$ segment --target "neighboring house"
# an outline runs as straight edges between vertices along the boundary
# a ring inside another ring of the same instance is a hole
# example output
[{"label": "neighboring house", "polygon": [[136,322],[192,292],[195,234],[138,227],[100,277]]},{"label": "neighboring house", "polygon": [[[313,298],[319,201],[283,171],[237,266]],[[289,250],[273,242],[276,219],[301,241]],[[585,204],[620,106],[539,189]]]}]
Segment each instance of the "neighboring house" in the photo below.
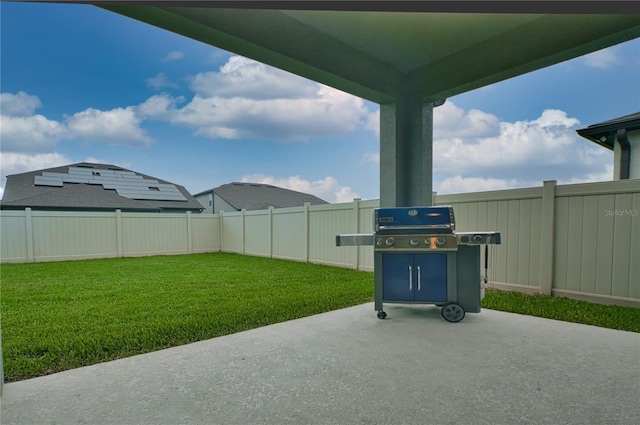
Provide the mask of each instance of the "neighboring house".
[{"label": "neighboring house", "polygon": [[308,202],[312,205],[327,204],[329,203],[313,195],[282,188],[266,184],[236,182],[232,182],[194,195],[197,200],[205,207],[205,213],[218,213],[221,211],[257,210],[266,209],[271,206],[278,208],[301,206]]},{"label": "neighboring house", "polygon": [[587,128],[577,130],[578,134],[614,152],[614,180],[631,179],[640,179],[640,112],[632,114],[588,126]]},{"label": "neighboring house", "polygon": [[199,202],[183,187],[160,179],[128,170],[114,165],[90,163],[77,163],[69,165],[7,176],[7,180],[0,208],[6,210],[21,210],[28,207],[34,210],[85,211],[114,211],[118,209],[124,212],[176,212],[183,213],[189,211],[199,214],[203,209]]}]

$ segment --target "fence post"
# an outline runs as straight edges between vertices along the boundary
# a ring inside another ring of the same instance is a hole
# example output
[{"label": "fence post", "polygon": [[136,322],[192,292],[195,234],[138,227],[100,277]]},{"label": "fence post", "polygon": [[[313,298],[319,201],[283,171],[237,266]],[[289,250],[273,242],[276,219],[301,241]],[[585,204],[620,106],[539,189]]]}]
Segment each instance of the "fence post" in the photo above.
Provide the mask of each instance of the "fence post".
[{"label": "fence post", "polygon": [[34,252],[33,233],[32,210],[28,206],[25,210],[26,239],[27,247],[27,262],[34,262]]},{"label": "fence post", "polygon": [[122,212],[120,209],[116,209],[115,213],[116,217],[116,232],[117,254],[117,258],[123,257],[123,239],[122,216]]},{"label": "fence post", "polygon": [[[353,233],[360,233],[360,221],[359,216],[360,204],[361,198],[353,198],[354,224],[354,229]],[[360,249],[357,245],[355,248],[355,262],[354,267],[357,271],[359,269],[360,257]]]},{"label": "fence post", "polygon": [[555,192],[556,180],[543,181],[542,196],[542,207],[541,228],[542,232],[541,243],[541,277],[539,293],[545,295],[551,295],[553,286],[554,272],[554,263],[555,223]]},{"label": "fence post", "polygon": [[188,254],[192,254],[193,252],[193,247],[192,226],[192,220],[191,211],[187,211],[186,213],[187,231],[187,250]]},{"label": "fence post", "polygon": [[309,224],[309,211],[310,203],[305,201],[303,210],[304,216],[304,248],[303,259],[305,262],[309,262],[309,254],[310,250],[309,243],[310,243],[309,238],[310,225]]},{"label": "fence post", "polygon": [[273,211],[274,207],[269,205],[268,210],[268,243],[269,241],[268,256],[269,258],[273,258]]},{"label": "fence post", "polygon": [[224,227],[223,222],[224,210],[220,210],[219,213],[219,223],[220,243],[220,252],[224,252]]},{"label": "fence post", "polygon": [[245,212],[246,214],[246,209],[242,208],[241,211],[241,254],[245,256],[245,244],[246,246],[245,239],[245,223],[246,217]]}]

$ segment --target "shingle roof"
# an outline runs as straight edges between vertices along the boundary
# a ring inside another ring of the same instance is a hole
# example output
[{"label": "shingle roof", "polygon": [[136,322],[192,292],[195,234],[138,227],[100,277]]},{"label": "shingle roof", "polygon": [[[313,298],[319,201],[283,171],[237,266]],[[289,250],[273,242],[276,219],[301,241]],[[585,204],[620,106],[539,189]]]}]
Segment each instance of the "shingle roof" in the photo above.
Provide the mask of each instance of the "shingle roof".
[{"label": "shingle roof", "polygon": [[615,134],[618,129],[626,129],[627,131],[640,129],[640,112],[631,114],[594,124],[582,129],[576,130],[579,135],[588,139],[609,149],[613,149],[614,138]]},{"label": "shingle roof", "polygon": [[[1,205],[1,209],[22,209],[28,207],[36,209],[78,210],[108,210],[166,212],[201,211],[203,207],[184,187],[166,181],[109,164],[79,163],[8,176]],[[182,198],[184,200],[168,200],[170,196],[157,196],[165,199],[150,199],[149,195],[138,195],[147,199],[140,199],[123,185],[116,190],[107,181],[105,174],[114,174],[113,181],[118,182],[117,176],[127,176],[150,185],[173,191],[175,199]],[[73,170],[85,170],[91,175],[103,175],[103,180],[88,179],[88,183],[74,183],[69,180],[82,181],[74,178]],[[51,179],[54,186],[41,184],[47,178]]]},{"label": "shingle roof", "polygon": [[277,208],[301,206],[308,202],[312,205],[327,204],[329,203],[313,195],[282,188],[266,184],[239,182],[232,182],[201,193],[201,194],[214,192],[232,206],[238,210],[244,209],[249,210],[255,210],[266,209],[270,206]]}]

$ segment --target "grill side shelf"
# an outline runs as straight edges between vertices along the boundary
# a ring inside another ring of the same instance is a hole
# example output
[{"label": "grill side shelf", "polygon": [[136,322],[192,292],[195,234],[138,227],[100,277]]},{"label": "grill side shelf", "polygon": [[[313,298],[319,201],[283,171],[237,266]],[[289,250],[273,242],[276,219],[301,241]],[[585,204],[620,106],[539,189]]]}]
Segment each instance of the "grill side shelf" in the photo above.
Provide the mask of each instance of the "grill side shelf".
[{"label": "grill side shelf", "polygon": [[374,234],[337,234],[336,237],[336,246],[358,246],[365,245],[374,246]]}]

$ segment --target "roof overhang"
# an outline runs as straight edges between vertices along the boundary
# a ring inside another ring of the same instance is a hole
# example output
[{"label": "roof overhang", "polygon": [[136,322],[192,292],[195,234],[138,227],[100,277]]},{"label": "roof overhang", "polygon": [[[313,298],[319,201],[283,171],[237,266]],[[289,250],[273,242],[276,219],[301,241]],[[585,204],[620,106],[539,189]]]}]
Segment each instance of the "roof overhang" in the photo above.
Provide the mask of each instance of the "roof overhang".
[{"label": "roof overhang", "polygon": [[436,101],[561,62],[638,37],[640,33],[640,8],[633,2],[595,2],[591,1],[551,2],[456,2],[370,2],[212,1],[169,1],[101,2],[92,2],[112,11],[261,62],[333,87],[377,103],[391,102],[400,94],[409,92],[424,102]]},{"label": "roof overhang", "polygon": [[577,130],[577,133],[581,136],[613,151],[616,137],[619,130],[623,129],[627,132],[636,130],[640,130],[640,112],[636,113],[586,127],[586,128]]}]

